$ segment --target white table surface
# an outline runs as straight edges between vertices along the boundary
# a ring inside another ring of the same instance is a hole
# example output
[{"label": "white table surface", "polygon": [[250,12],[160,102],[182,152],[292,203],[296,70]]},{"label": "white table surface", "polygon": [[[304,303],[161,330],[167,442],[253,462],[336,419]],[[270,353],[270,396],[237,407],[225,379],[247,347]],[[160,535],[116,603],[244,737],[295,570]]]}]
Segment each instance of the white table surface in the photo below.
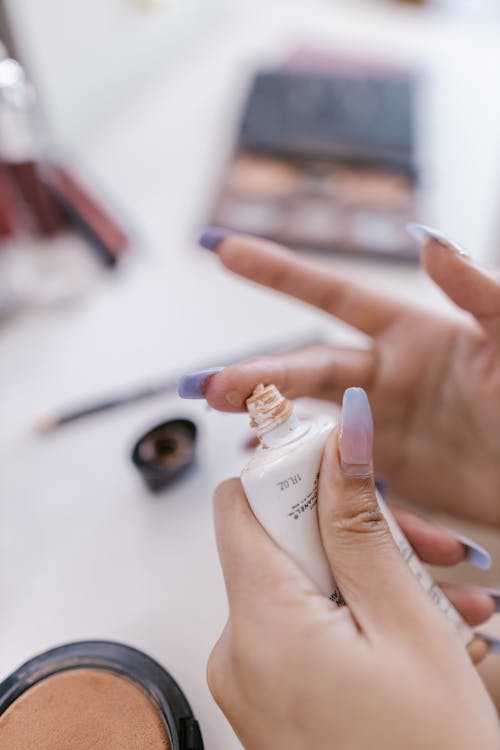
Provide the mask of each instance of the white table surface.
[{"label": "white table surface", "polygon": [[[22,661],[47,647],[77,639],[100,638],[121,640],[144,650],[164,664],[181,683],[201,724],[207,750],[232,750],[240,745],[209,695],[204,675],[207,656],[226,619],[226,601],[212,530],[210,495],[218,480],[238,472],[247,458],[241,445],[248,432],[245,417],[210,413],[202,402],[183,402],[173,395],[96,417],[40,438],[31,431],[32,418],[41,410],[190,368],[204,362],[228,362],[237,351],[316,331],[346,338],[350,333],[321,314],[235,278],[220,269],[214,256],[197,248],[195,239],[228,147],[239,99],[241,77],[260,61],[275,59],[291,42],[313,40],[337,49],[421,63],[432,73],[422,105],[422,154],[428,191],[426,218],[462,241],[478,259],[494,264],[500,158],[499,33],[497,29],[445,24],[440,16],[420,16],[413,10],[373,9],[354,3],[304,2],[270,8],[240,3],[217,28],[208,28],[202,44],[131,96],[129,106],[84,142],[78,156],[133,221],[141,240],[139,250],[115,273],[105,274],[80,304],[57,311],[24,314],[0,330],[1,383],[0,630],[0,675],[5,676]],[[194,418],[200,427],[197,470],[162,496],[153,497],[145,491],[129,460],[130,447],[144,428],[178,414]],[[357,277],[430,305],[449,306],[418,269],[330,259],[331,265],[350,269]]]}]

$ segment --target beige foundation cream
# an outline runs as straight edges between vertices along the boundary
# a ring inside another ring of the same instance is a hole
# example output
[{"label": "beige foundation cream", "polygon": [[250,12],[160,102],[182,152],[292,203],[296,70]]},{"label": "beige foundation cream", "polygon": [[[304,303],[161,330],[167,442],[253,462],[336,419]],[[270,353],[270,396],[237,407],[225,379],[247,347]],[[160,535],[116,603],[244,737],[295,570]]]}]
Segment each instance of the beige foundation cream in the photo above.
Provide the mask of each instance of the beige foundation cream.
[{"label": "beige foundation cream", "polygon": [[119,750],[203,750],[201,733],[185,697],[171,676],[158,664],[140,652],[122,645],[105,642],[87,642],[60,647],[37,657],[21,667],[0,685],[0,750]]}]

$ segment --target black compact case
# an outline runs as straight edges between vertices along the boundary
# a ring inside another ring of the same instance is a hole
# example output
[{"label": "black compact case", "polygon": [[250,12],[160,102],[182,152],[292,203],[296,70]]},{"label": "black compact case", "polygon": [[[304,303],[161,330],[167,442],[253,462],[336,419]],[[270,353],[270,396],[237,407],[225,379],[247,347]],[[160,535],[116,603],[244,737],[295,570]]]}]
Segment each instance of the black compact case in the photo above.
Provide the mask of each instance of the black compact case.
[{"label": "black compact case", "polygon": [[194,717],[188,701],[173,677],[155,661],[145,654],[133,648],[117,643],[105,641],[86,641],[64,645],[43,653],[26,662],[0,684],[0,715],[4,713],[25,691],[47,678],[65,671],[87,668],[100,669],[126,677],[146,692],[164,719],[169,735],[173,750],[203,750],[203,741],[198,723]]}]

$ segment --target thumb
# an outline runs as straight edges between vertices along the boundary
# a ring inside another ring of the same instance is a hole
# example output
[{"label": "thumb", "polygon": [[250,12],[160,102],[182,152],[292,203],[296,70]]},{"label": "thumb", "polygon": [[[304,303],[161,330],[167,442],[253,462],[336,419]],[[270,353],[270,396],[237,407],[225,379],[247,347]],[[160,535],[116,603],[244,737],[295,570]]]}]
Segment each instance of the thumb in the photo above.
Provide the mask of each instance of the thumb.
[{"label": "thumb", "polygon": [[365,631],[379,629],[384,631],[405,628],[421,619],[424,610],[429,615],[428,607],[435,609],[412,575],[394,541],[375,494],[372,466],[373,424],[369,402],[364,389],[350,388],[344,393],[341,428],[333,431],[326,445],[319,476],[318,509],[322,540],[338,586],[358,625]]},{"label": "thumb", "polygon": [[470,257],[459,247],[438,231],[419,225],[411,225],[411,233],[423,245],[422,258],[423,265],[429,275],[456,305],[473,315],[488,335],[500,343],[500,286],[497,281],[473,263]]}]

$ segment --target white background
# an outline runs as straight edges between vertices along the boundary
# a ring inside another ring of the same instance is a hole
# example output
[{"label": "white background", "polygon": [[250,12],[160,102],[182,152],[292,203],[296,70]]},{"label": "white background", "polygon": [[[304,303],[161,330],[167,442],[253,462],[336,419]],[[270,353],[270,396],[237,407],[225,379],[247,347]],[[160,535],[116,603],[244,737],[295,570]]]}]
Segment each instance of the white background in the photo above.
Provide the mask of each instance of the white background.
[{"label": "white background", "polygon": [[[168,30],[167,6],[145,16],[119,0],[89,3],[17,0],[32,64],[54,132],[71,156],[92,174],[136,228],[136,250],[116,273],[103,274],[81,304],[58,311],[24,314],[0,330],[1,379],[0,672],[2,676],[37,651],[78,638],[110,638],[134,644],[160,660],[178,679],[193,705],[209,750],[229,750],[239,745],[210,697],[204,681],[205,660],[225,621],[226,604],[212,531],[210,495],[219,479],[238,472],[247,457],[241,445],[247,435],[246,418],[207,412],[202,402],[182,402],[174,395],[81,422],[43,438],[32,433],[32,420],[41,410],[215,361],[229,362],[238,351],[319,330],[331,337],[350,337],[352,333],[315,312],[223,273],[214,257],[196,247],[196,238],[231,140],[245,79],[259,62],[277,59],[293,42],[312,41],[328,48],[417,63],[428,76],[422,96],[420,134],[427,197],[425,219],[460,240],[480,262],[496,263],[500,165],[499,29],[495,26],[448,23],[442,15],[350,2],[228,3],[216,9],[198,6],[178,22],[179,36]],[[198,469],[165,495],[154,499],[144,490],[129,461],[130,448],[144,427],[177,415],[193,416],[200,428]],[[367,283],[389,289],[425,304],[448,309],[448,304],[417,269],[331,259],[333,266],[347,268]],[[163,40],[177,45],[175,55],[162,51]]]}]

